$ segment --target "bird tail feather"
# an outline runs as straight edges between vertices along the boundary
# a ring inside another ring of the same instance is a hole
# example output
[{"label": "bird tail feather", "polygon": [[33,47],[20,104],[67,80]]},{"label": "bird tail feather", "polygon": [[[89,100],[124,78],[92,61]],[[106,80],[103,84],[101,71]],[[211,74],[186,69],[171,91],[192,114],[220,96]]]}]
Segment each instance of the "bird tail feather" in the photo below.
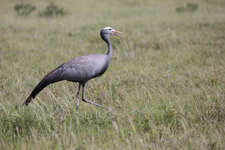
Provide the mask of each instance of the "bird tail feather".
[{"label": "bird tail feather", "polygon": [[28,106],[27,105],[29,104],[31,100],[35,98],[38,93],[40,92],[46,87],[50,84],[57,82],[62,80],[59,75],[59,70],[61,69],[59,69],[61,66],[57,68],[45,76],[33,90],[29,96],[23,104],[24,105]]}]

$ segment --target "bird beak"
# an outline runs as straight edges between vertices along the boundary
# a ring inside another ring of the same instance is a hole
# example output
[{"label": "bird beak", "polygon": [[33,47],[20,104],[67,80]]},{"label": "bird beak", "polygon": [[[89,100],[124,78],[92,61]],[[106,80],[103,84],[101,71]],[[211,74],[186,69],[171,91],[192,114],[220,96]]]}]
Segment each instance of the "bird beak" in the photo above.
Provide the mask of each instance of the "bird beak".
[{"label": "bird beak", "polygon": [[115,30],[113,31],[113,35],[120,37],[121,37],[123,33],[119,31]]}]

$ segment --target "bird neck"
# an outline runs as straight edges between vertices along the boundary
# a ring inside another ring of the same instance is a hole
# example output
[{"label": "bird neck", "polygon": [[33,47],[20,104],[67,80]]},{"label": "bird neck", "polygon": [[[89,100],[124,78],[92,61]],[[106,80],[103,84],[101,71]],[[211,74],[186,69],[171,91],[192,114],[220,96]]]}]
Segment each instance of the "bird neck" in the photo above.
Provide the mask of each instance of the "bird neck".
[{"label": "bird neck", "polygon": [[108,50],[106,54],[108,57],[110,61],[112,56],[113,51],[111,43],[109,39],[105,39],[105,43],[106,42],[108,46]]}]

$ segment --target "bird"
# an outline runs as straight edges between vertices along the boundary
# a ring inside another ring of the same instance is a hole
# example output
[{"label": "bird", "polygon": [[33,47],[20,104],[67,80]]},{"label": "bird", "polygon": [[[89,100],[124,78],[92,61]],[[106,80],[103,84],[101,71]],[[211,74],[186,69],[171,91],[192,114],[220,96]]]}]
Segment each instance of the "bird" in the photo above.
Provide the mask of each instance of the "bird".
[{"label": "bird", "polygon": [[114,29],[111,27],[105,27],[100,31],[100,35],[103,41],[105,41],[108,47],[107,53],[105,54],[91,54],[74,58],[60,65],[60,66],[53,70],[44,77],[37,85],[30,94],[23,104],[27,106],[31,101],[31,100],[35,98],[37,94],[43,90],[43,89],[49,85],[57,82],[66,80],[67,81],[73,82],[77,82],[79,83],[78,88],[78,90],[76,94],[77,103],[76,104],[76,112],[78,112],[79,103],[80,97],[80,90],[82,86],[82,101],[93,105],[107,109],[112,112],[112,109],[96,103],[89,100],[85,98],[85,90],[86,84],[89,80],[100,76],[104,74],[104,73],[108,68],[110,61],[112,57],[113,51],[112,45],[110,41],[110,37],[112,36],[116,36],[120,37],[123,33]]}]

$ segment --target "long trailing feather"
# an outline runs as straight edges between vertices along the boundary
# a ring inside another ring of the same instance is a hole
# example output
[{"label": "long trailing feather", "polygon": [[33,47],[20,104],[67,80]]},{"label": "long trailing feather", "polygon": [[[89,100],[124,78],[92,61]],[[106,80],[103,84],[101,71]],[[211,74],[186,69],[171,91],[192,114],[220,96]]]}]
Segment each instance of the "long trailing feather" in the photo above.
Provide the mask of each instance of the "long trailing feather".
[{"label": "long trailing feather", "polygon": [[26,105],[27,106],[31,100],[35,98],[38,93],[40,92],[46,87],[50,84],[57,82],[62,80],[59,75],[61,74],[59,73],[60,71],[61,66],[60,66],[45,76],[33,90],[29,96],[23,104],[24,105]]}]

